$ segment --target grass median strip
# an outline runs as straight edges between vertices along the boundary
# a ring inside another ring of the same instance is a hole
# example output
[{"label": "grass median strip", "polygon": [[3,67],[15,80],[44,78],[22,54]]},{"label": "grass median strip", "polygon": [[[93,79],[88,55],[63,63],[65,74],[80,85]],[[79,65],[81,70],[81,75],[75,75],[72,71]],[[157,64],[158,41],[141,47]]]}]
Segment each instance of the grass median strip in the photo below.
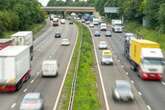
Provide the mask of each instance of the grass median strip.
[{"label": "grass median strip", "polygon": [[[69,104],[71,88],[73,76],[75,71],[75,67],[78,59],[78,54],[80,50],[80,57],[79,66],[77,74],[77,79],[76,90],[74,99],[74,103],[73,110],[100,110],[101,108],[100,100],[99,99],[96,84],[96,74],[94,71],[94,64],[95,62],[92,42],[90,33],[87,27],[86,27],[79,23],[77,23],[77,24],[79,31],[78,39],[74,53],[69,70],[64,86],[60,101],[59,103],[58,110],[67,110],[68,108],[68,104]],[[82,43],[80,43],[81,41],[82,39]],[[82,44],[81,46],[79,45]]]}]

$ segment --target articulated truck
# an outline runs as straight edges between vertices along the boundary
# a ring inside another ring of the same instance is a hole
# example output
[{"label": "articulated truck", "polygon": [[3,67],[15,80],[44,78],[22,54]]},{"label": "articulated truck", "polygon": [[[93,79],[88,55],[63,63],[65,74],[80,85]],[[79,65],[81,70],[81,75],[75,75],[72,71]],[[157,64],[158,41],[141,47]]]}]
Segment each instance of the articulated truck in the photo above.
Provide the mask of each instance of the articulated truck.
[{"label": "articulated truck", "polygon": [[22,87],[23,83],[29,79],[30,77],[31,70],[30,55],[30,51],[29,46],[8,46],[0,51],[0,92],[13,92],[18,90]]},{"label": "articulated truck", "polygon": [[24,46],[22,45],[29,46],[30,47],[30,51],[31,61],[33,58],[33,35],[32,31],[20,31],[12,35],[13,40],[14,38],[13,45],[21,45]]},{"label": "articulated truck", "polygon": [[135,38],[131,39],[127,38],[125,39],[124,48],[124,54],[130,62],[131,64],[131,69],[135,71],[136,70],[137,70],[138,76],[143,80],[161,80],[162,78],[162,74],[164,71],[164,64],[163,60],[164,58],[161,50],[160,47],[159,43],[147,40],[141,39],[137,39]]}]

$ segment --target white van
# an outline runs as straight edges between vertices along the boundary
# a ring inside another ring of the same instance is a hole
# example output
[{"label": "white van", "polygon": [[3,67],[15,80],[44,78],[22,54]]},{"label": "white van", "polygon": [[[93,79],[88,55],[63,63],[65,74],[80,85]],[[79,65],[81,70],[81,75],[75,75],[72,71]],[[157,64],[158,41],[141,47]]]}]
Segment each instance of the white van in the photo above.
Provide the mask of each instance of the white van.
[{"label": "white van", "polygon": [[107,27],[106,23],[101,23],[100,28],[101,31],[106,31]]},{"label": "white van", "polygon": [[58,74],[58,64],[56,60],[45,60],[44,62],[43,60],[42,67],[42,76],[57,76]]}]

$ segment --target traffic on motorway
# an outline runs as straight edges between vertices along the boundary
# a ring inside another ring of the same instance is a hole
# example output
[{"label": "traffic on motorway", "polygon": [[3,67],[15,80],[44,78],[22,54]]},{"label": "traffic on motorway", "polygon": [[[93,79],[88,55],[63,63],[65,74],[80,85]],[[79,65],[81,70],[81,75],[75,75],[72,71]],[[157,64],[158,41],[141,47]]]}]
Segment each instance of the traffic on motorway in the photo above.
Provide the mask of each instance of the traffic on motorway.
[{"label": "traffic on motorway", "polygon": [[60,18],[52,14],[51,14],[47,23],[48,26],[40,36],[35,41],[33,38],[33,31],[20,31],[12,35],[10,39],[0,39],[0,99],[5,101],[0,103],[2,110],[14,109],[15,110],[54,110],[55,104],[58,104],[57,100],[60,96],[61,89],[68,71],[73,54],[74,49],[77,41],[77,37],[78,30],[74,22],[79,22],[86,26],[90,31],[93,43],[93,48],[96,58],[98,75],[100,79],[97,83],[101,84],[104,102],[107,110],[129,110],[145,110],[153,108],[156,110],[161,110],[164,105],[165,94],[163,85],[165,84],[164,79],[165,65],[163,53],[158,42],[156,42],[144,39],[131,32],[124,32],[123,20],[117,19],[112,19],[111,24],[107,23],[99,17],[82,16],[82,18],[76,16],[69,18]]}]

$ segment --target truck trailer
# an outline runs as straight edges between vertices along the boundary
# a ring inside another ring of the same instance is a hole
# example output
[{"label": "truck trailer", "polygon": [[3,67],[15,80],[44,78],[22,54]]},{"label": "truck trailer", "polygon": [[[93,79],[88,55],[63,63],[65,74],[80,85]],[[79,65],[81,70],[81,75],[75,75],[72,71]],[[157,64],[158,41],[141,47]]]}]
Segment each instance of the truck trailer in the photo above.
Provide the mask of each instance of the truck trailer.
[{"label": "truck trailer", "polygon": [[8,46],[0,51],[0,92],[13,92],[18,90],[22,87],[23,83],[29,79],[30,77],[31,70],[30,61],[30,51],[29,46]]},{"label": "truck trailer", "polygon": [[131,64],[131,69],[135,71],[137,70],[138,76],[140,76],[141,79],[146,80],[160,80],[162,79],[162,75],[164,71],[164,67],[163,64],[164,64],[163,60],[164,58],[161,50],[160,47],[159,43],[147,40],[141,39],[130,39],[130,41],[129,42],[125,42],[124,47],[128,49],[123,49],[126,51],[124,53],[129,60]]},{"label": "truck trailer", "polygon": [[20,31],[12,35],[13,40],[14,38],[13,45],[22,45],[29,46],[30,47],[30,51],[31,61],[33,58],[33,35],[32,31]]}]

